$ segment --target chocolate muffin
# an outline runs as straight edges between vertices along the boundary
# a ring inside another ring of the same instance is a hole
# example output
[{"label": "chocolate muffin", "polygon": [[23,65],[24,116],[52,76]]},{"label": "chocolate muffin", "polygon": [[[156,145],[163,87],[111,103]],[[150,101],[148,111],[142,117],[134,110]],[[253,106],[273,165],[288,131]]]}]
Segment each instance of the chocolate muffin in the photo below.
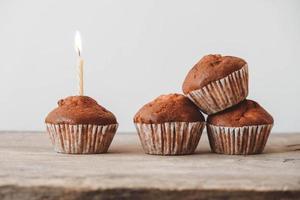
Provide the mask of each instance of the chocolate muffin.
[{"label": "chocolate muffin", "polygon": [[78,154],[85,153],[102,153],[107,152],[118,126],[116,118],[112,113],[100,105],[93,99],[87,96],[71,96],[57,102],[59,106],[49,113],[45,120],[50,138],[57,152],[66,153],[74,153]]},{"label": "chocolate muffin", "polygon": [[207,130],[211,148],[213,152],[219,153],[230,154],[255,154],[262,153],[273,125],[274,121],[271,115],[263,108],[256,102],[251,100],[245,100],[240,103],[234,106],[219,113],[214,114],[208,116],[207,121]]},{"label": "chocolate muffin", "polygon": [[154,123],[175,122],[192,122],[205,121],[203,116],[199,110],[188,98],[183,95],[177,94],[170,94],[168,95],[162,95],[157,98],[153,101],[143,106],[136,114],[134,118],[134,123],[145,123],[150,124]]},{"label": "chocolate muffin", "polygon": [[102,125],[115,124],[117,123],[116,118],[112,113],[100,105],[93,99],[87,96],[71,96],[58,101],[58,107],[51,111],[46,118],[45,122],[52,124],[89,124]]},{"label": "chocolate muffin", "polygon": [[185,79],[182,88],[183,92],[204,112],[208,114],[212,114],[223,110],[237,104],[246,98],[248,94],[248,66],[246,62],[242,59],[237,57],[230,56],[212,55],[205,56],[190,70]]},{"label": "chocolate muffin", "polygon": [[183,95],[177,94],[170,94],[168,95],[162,95],[144,106],[138,111],[134,117],[134,121],[145,153],[159,155],[173,155],[192,154],[195,150],[201,137],[202,131],[205,125],[205,119],[199,110],[188,98]]}]

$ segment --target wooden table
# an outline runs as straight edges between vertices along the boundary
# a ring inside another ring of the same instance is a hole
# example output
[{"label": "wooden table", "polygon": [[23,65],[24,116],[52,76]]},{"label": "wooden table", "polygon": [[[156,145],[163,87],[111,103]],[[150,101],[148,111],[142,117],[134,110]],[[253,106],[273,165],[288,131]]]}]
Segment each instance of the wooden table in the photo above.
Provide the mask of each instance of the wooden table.
[{"label": "wooden table", "polygon": [[0,200],[15,199],[30,200],[41,199],[180,199],[300,199],[300,134],[271,134],[264,154],[248,156],[229,156],[210,153],[206,134],[204,132],[199,145],[196,154],[187,156],[157,156],[145,155],[141,148],[137,135],[120,133],[116,135],[108,153],[95,155],[75,155],[59,154],[54,152],[46,133],[0,132]]}]

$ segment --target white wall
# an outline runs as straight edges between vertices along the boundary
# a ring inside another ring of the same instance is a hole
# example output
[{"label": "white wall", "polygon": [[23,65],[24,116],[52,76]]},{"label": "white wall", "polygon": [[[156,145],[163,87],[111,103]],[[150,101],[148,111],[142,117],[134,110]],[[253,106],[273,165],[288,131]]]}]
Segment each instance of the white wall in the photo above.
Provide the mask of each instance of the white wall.
[{"label": "white wall", "polygon": [[80,29],[83,39],[83,53],[86,63],[85,68],[86,94],[95,98],[100,103],[115,113],[120,124],[119,131],[133,131],[132,118],[138,108],[160,94],[174,92],[181,92],[181,84],[188,70],[205,54],[214,53],[240,56],[248,61],[250,73],[250,98],[259,101],[275,118],[274,132],[291,132],[300,131],[300,77],[300,1],[294,0],[275,1],[265,0],[232,1],[198,0],[190,1],[168,0],[162,1],[118,0],[92,1],[64,0],[30,0],[24,1],[0,0],[0,130],[44,130],[43,121],[47,113],[56,106],[56,102],[61,98],[77,93],[76,57],[73,46],[74,31]]}]

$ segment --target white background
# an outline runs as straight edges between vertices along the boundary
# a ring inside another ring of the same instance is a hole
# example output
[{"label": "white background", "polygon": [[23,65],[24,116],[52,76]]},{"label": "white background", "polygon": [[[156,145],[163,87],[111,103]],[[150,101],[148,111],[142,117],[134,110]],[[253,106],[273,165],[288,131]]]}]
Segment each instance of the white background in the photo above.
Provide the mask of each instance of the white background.
[{"label": "white background", "polygon": [[130,0],[80,1],[44,0],[28,1],[0,0],[0,130],[44,130],[44,117],[53,109],[60,98],[77,94],[76,56],[73,43],[75,29],[80,30],[83,38],[83,56],[85,60],[85,93],[113,112],[118,117],[119,131],[134,131],[132,119],[137,110],[144,104],[161,94],[181,91],[181,86],[187,72],[203,55],[213,53],[238,56],[243,58],[249,63],[250,77],[250,91],[249,98],[256,100],[274,116],[275,122],[274,132],[295,132],[300,130],[300,19],[300,1],[295,0],[273,1],[267,0],[231,1],[197,0],[193,1],[161,0],[152,1]]}]

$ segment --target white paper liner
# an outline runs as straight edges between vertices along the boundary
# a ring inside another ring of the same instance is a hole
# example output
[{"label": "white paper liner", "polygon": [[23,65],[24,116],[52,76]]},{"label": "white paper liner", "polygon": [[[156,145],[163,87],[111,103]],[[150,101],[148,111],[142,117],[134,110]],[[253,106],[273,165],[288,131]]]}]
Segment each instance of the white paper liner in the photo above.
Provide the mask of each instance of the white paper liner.
[{"label": "white paper liner", "polygon": [[262,153],[266,144],[269,135],[274,124],[261,125],[257,125],[240,127],[229,127],[215,126],[207,123],[207,132],[211,149],[213,152],[217,153],[233,155],[240,155],[257,154]]},{"label": "white paper liner", "polygon": [[232,106],[240,102],[246,98],[248,94],[248,66],[246,63],[240,70],[236,71],[221,79],[213,82],[207,85],[200,89],[189,92],[187,95],[201,110],[207,114],[211,114],[216,113]]},{"label": "white paper liner", "polygon": [[160,124],[151,124],[135,123],[136,128],[143,148],[145,153],[149,154],[160,155],[175,155],[192,154],[195,150],[199,142],[204,127],[206,122],[167,122]]},{"label": "white paper liner", "polygon": [[117,129],[118,124],[104,125],[80,124],[76,125],[62,124],[52,124],[46,123],[47,131],[49,134],[52,143],[54,147],[54,150],[60,153],[79,154],[106,153],[112,141]]}]

